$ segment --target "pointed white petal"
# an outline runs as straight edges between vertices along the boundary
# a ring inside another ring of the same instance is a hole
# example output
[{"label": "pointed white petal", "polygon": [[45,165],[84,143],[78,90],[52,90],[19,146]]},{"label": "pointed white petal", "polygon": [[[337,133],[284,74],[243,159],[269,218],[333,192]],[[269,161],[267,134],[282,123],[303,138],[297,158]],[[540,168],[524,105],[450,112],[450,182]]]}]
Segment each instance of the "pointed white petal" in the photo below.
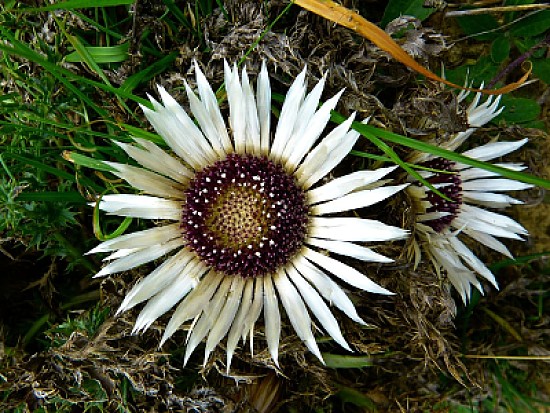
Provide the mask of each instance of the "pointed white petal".
[{"label": "pointed white petal", "polygon": [[260,127],[261,153],[263,156],[267,156],[269,152],[270,140],[271,116],[271,90],[269,78],[265,61],[263,61],[261,70],[257,80],[257,104]]},{"label": "pointed white petal", "polygon": [[223,308],[220,313],[220,317],[215,322],[208,336],[205,348],[204,365],[207,363],[209,356],[212,351],[219,343],[227,333],[233,322],[241,304],[245,282],[244,278],[238,276],[233,277],[231,286],[227,294],[227,297]]},{"label": "pointed white petal", "polygon": [[182,185],[153,172],[140,168],[132,166],[113,162],[104,161],[102,162],[117,170],[112,172],[113,174],[125,180],[134,187],[151,195],[167,198],[183,198],[184,187]]},{"label": "pointed white petal", "polygon": [[483,232],[478,231],[468,228],[466,228],[461,231],[477,241],[494,250],[512,259],[513,257],[511,253],[505,245],[501,242],[492,236]]},{"label": "pointed white petal", "polygon": [[454,249],[459,255],[462,260],[467,264],[476,272],[493,284],[497,288],[499,287],[494,276],[491,272],[479,258],[474,255],[471,250],[464,245],[457,237],[451,237],[449,240],[451,244]]},{"label": "pointed white petal", "polygon": [[326,80],[326,74],[315,86],[311,92],[306,96],[299,110],[294,128],[290,137],[283,151],[283,158],[287,159],[291,156],[292,151],[307,132],[307,130],[314,115],[316,113]]},{"label": "pointed white petal", "polygon": [[273,159],[280,160],[281,157],[294,128],[297,120],[297,117],[305,95],[306,87],[304,83],[306,74],[306,67],[298,76],[297,76],[287,93],[285,99],[280,115],[276,130],[275,135],[270,154]]},{"label": "pointed white petal", "polygon": [[499,194],[488,192],[464,191],[462,196],[463,201],[471,204],[475,204],[495,208],[503,208],[508,207],[512,205],[523,204],[523,202],[507,195],[503,194]]},{"label": "pointed white petal", "polygon": [[311,213],[314,215],[321,215],[346,211],[366,207],[377,203],[395,194],[408,186],[410,184],[402,184],[404,185],[379,187],[371,190],[364,190],[346,195],[334,200],[318,204],[311,208]]},{"label": "pointed white petal", "polygon": [[243,335],[244,322],[251,307],[253,298],[255,278],[245,279],[244,291],[243,291],[238,312],[232,325],[228,335],[226,349],[227,347],[227,353],[226,372],[229,373],[232,359],[234,352],[240,337]]},{"label": "pointed white petal", "polygon": [[283,269],[273,275],[273,280],[278,290],[280,299],[286,311],[288,317],[298,336],[306,345],[311,352],[324,364],[324,361],[317,345],[311,329],[311,321],[305,304],[293,285],[290,283]]},{"label": "pointed white petal", "polygon": [[117,315],[132,308],[136,305],[150,298],[171,284],[179,276],[184,277],[186,268],[193,257],[191,253],[183,249],[176,254],[168,259],[147,276],[141,280],[127,293],[116,314]]},{"label": "pointed white petal", "polygon": [[154,297],[150,299],[140,313],[136,321],[132,332],[134,333],[146,331],[154,321],[173,307],[194,288],[198,285],[200,277],[208,270],[198,261],[192,262],[185,267],[185,274],[176,277],[174,281],[159,292]]},{"label": "pointed white petal", "polygon": [[482,232],[495,236],[505,238],[521,240],[523,239],[520,236],[515,233],[517,232],[501,227],[497,226],[493,223],[489,223],[485,221],[481,220],[473,219],[470,217],[463,218],[462,214],[453,220],[451,225],[455,228],[460,230],[464,230],[469,229],[477,231]]},{"label": "pointed white petal", "polygon": [[103,242],[85,254],[90,254],[113,251],[118,249],[141,248],[147,247],[164,243],[170,240],[181,236],[180,223],[174,223],[128,234],[123,235]]},{"label": "pointed white petal", "polygon": [[242,330],[242,335],[243,341],[245,341],[247,333],[250,337],[250,351],[253,356],[254,352],[253,345],[254,329],[254,325],[262,311],[264,303],[264,282],[260,279],[256,279],[255,284],[253,297],[251,306],[245,319],[243,323]]},{"label": "pointed white petal", "polygon": [[306,247],[304,247],[303,250],[304,256],[324,269],[349,284],[357,288],[370,292],[380,294],[392,295],[394,294],[374,282],[357,270],[332,258],[328,257]]},{"label": "pointed white petal", "polygon": [[120,142],[116,142],[128,155],[134,159],[141,165],[151,170],[159,173],[171,178],[180,183],[186,183],[194,174],[179,161],[165,152],[155,144],[147,140],[133,137],[133,138],[141,147]]},{"label": "pointed white petal", "polygon": [[245,141],[246,153],[256,155],[260,155],[260,128],[256,103],[253,91],[245,68],[243,68],[242,75],[242,80],[243,102],[246,126],[245,131]]},{"label": "pointed white petal", "polygon": [[317,292],[298,272],[294,267],[289,267],[287,273],[288,274],[310,309],[319,321],[328,334],[339,344],[348,351],[352,351],[343,336],[337,322],[331,311]]},{"label": "pointed white petal", "polygon": [[332,180],[324,185],[308,191],[308,201],[310,205],[313,204],[338,198],[354,191],[362,189],[366,186],[379,180],[397,168],[397,166],[391,166],[393,167],[381,168],[374,170],[368,170],[358,171]]},{"label": "pointed white petal", "polygon": [[430,252],[438,263],[444,268],[451,283],[460,295],[462,300],[465,304],[467,303],[471,294],[471,285],[474,285],[482,294],[483,292],[482,286],[476,278],[473,272],[462,264],[456,255],[449,253],[447,249],[440,249],[430,245]]},{"label": "pointed white petal", "polygon": [[319,137],[327,125],[330,118],[330,112],[334,109],[344,90],[342,90],[333,97],[326,101],[314,115],[308,125],[305,129],[302,135],[298,137],[295,141],[288,141],[286,148],[286,153],[283,154],[283,158],[287,158],[286,166],[292,170],[296,169],[304,157],[312,147]]},{"label": "pointed white petal", "polygon": [[[144,106],[140,106],[147,118],[154,128],[163,138],[176,154],[195,170],[200,170],[205,165],[210,163],[208,159],[199,146],[193,144],[191,139],[184,139],[192,134],[185,137],[181,135],[183,130],[187,131],[188,125],[182,123],[173,112],[163,107],[150,97],[157,111],[153,111]],[[182,108],[181,111],[185,113]]]},{"label": "pointed white petal", "polygon": [[164,244],[156,245],[141,249],[126,256],[113,261],[101,269],[94,277],[98,277],[131,269],[156,259],[183,245],[183,239],[175,239]]},{"label": "pointed white petal", "polygon": [[311,158],[307,158],[296,172],[297,177],[299,182],[304,188],[308,189],[335,168],[348,154],[359,137],[359,133],[354,130],[349,130],[349,125],[355,115],[354,113],[349,119],[336,128],[320,142],[316,148],[310,153]]},{"label": "pointed white petal", "polygon": [[503,156],[516,150],[528,142],[527,138],[521,140],[513,142],[494,142],[483,145],[467,151],[463,153],[463,155],[479,160],[483,161],[487,161]]},{"label": "pointed white petal", "polygon": [[462,183],[462,189],[466,191],[493,191],[491,192],[501,191],[522,190],[532,188],[533,185],[509,179],[475,179],[477,180],[472,180]]},{"label": "pointed white petal", "polygon": [[281,323],[278,300],[274,289],[271,275],[263,276],[264,304],[265,334],[270,354],[276,366],[279,366],[278,361],[278,356],[279,342],[281,330]]},{"label": "pointed white petal", "polygon": [[[468,180],[475,179],[490,177],[495,177],[502,176],[498,173],[489,171],[479,168],[469,167],[471,168],[465,168],[460,171],[460,177],[463,182]],[[521,171],[526,168],[523,164],[515,163],[503,163],[499,164],[493,164],[498,166],[515,171]]]},{"label": "pointed white petal", "polygon": [[385,263],[391,263],[393,260],[375,252],[371,249],[348,242],[343,241],[327,240],[310,237],[304,242],[307,244],[328,250],[328,251],[342,255],[349,256],[363,261],[367,261]]},{"label": "pointed white petal", "polygon": [[[217,136],[212,136],[212,141],[219,141],[225,153],[229,153],[233,151],[231,141],[228,134],[226,125],[220,111],[217,99],[209,83],[198,65],[196,61],[194,61],[197,85],[201,101],[209,116],[209,119]],[[220,154],[223,153],[216,151]]]},{"label": "pointed white petal", "polygon": [[181,206],[180,202],[166,199],[142,195],[122,194],[112,194],[103,196],[99,204],[99,209],[103,210],[112,215],[125,216],[148,219],[160,219],[179,220],[181,217]]},{"label": "pointed white petal", "polygon": [[163,345],[169,337],[171,337],[181,325],[188,320],[200,315],[209,304],[212,297],[223,278],[224,277],[211,269],[203,278],[196,288],[188,294],[182,302],[178,305],[166,327],[160,342],[159,347]]},{"label": "pointed white petal", "polygon": [[235,145],[235,149],[237,153],[245,153],[246,149],[245,137],[246,125],[246,108],[243,95],[243,90],[239,78],[238,71],[236,65],[231,69],[228,64],[224,61],[225,71],[225,83],[230,111],[230,115],[229,122],[232,132]]},{"label": "pointed white petal", "polygon": [[[186,93],[190,106],[192,112],[200,127],[200,131],[193,123],[193,134],[191,138],[204,154],[205,158],[210,162],[214,162],[217,158],[224,157],[226,153],[222,146],[218,132],[218,127],[212,120],[209,111],[193,91],[187,82],[184,82]],[[185,123],[187,123],[190,119],[185,119]]]},{"label": "pointed white petal", "polygon": [[295,269],[306,278],[329,303],[334,305],[354,321],[365,326],[366,324],[359,316],[352,302],[344,291],[320,269],[305,259],[302,255],[298,255],[296,259],[292,263]]},{"label": "pointed white petal", "polygon": [[481,220],[493,225],[505,228],[521,235],[527,235],[528,231],[518,223],[512,219],[506,216],[480,208],[471,205],[463,204],[461,209],[460,218],[471,220]]},{"label": "pointed white petal", "polygon": [[328,218],[320,217],[312,217],[310,220],[310,235],[313,237],[345,241],[385,241],[402,239],[407,237],[408,231],[395,227],[384,224],[379,221],[352,217],[332,217]]},{"label": "pointed white petal", "polygon": [[226,316],[220,312],[224,305],[232,283],[231,278],[225,277],[218,290],[212,298],[208,307],[201,315],[197,322],[189,332],[183,364],[186,365],[191,355],[195,349],[209,332],[219,318],[223,318]]},{"label": "pointed white petal", "polygon": [[[202,159],[212,162],[216,160],[216,155],[211,145],[207,139],[210,135],[206,137],[197,127],[185,111],[179,104],[162,86],[158,85],[157,88],[167,111],[172,115],[169,120],[167,117],[166,121],[170,120],[173,124],[167,125],[162,125],[166,128],[171,127],[180,129],[176,130],[170,129],[170,138],[172,142],[167,142],[170,146],[177,145],[187,153],[191,154],[195,154]],[[191,109],[202,128],[203,122],[207,122],[208,133],[212,127],[212,122],[203,106],[194,95],[189,99]],[[187,82],[184,82],[188,94],[189,92]],[[177,153],[176,148],[173,148]]]}]

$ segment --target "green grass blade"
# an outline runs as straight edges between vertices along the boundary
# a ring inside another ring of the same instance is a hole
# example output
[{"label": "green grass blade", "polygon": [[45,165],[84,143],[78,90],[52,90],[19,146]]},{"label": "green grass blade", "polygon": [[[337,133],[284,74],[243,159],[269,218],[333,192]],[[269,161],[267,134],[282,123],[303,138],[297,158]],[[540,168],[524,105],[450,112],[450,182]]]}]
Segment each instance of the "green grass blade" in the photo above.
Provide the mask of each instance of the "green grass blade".
[{"label": "green grass blade", "polygon": [[17,154],[8,152],[4,152],[2,156],[6,158],[11,158],[16,160],[21,163],[29,165],[36,168],[38,170],[51,174],[60,178],[75,182],[75,177],[71,174],[67,172],[45,164],[41,162],[34,159]]},{"label": "green grass blade", "polygon": [[514,171],[485,162],[474,159],[421,141],[406,137],[371,126],[358,123],[354,123],[353,128],[363,134],[372,134],[384,140],[411,148],[422,152],[429,153],[435,156],[445,158],[450,160],[493,172],[507,178],[535,185],[543,188],[550,189],[550,180],[543,179],[523,172]]},{"label": "green grass blade", "polygon": [[115,169],[99,160],[88,157],[75,152],[65,151],[62,156],[68,161],[75,164],[96,170],[107,172],[111,172],[115,171]]},{"label": "green grass blade", "polygon": [[22,201],[54,202],[75,203],[85,203],[86,199],[78,192],[74,191],[66,192],[45,191],[41,192],[23,192],[17,196],[17,200]]},{"label": "green grass blade", "polygon": [[[129,43],[124,43],[119,45],[106,47],[84,46],[83,47],[92,60],[99,64],[112,63],[120,63],[126,61],[128,58]],[[65,57],[65,62],[75,63],[84,62],[79,52],[75,51]]]},{"label": "green grass blade", "polygon": [[18,10],[14,10],[12,11],[25,12],[37,12],[57,10],[69,10],[81,8],[87,8],[106,7],[126,5],[130,5],[136,2],[133,0],[96,0],[92,2],[88,0],[70,0],[53,4],[41,7],[31,8],[26,8]]}]

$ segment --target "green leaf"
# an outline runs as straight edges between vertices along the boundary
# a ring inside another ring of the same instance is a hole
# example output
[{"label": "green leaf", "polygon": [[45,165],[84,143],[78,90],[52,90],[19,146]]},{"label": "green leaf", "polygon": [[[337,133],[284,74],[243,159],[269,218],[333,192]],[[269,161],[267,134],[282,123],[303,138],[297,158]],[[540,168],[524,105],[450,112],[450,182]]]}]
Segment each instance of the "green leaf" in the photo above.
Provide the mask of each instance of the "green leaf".
[{"label": "green leaf", "polygon": [[408,15],[413,16],[422,21],[429,17],[435,10],[435,8],[423,7],[425,0],[390,0],[387,5],[381,22],[381,26],[384,27],[391,21],[403,15]]},{"label": "green leaf", "polygon": [[517,98],[506,95],[502,97],[501,104],[506,107],[503,112],[493,120],[495,121],[493,122],[504,121],[509,124],[516,124],[536,120],[540,114],[541,109],[538,103],[534,99],[521,98]]},{"label": "green leaf", "polygon": [[28,8],[17,10],[23,12],[35,12],[57,10],[70,10],[80,8],[87,8],[104,7],[125,5],[129,5],[133,4],[137,0],[96,0],[92,2],[89,0],[69,0],[64,2],[60,2],[53,4],[41,7],[33,8]]},{"label": "green leaf", "polygon": [[67,151],[63,153],[63,157],[70,162],[78,165],[97,170],[107,172],[111,172],[115,171],[115,169],[99,160],[82,155],[78,153]]},{"label": "green leaf", "polygon": [[467,79],[477,85],[478,85],[482,82],[488,83],[490,81],[496,76],[499,69],[498,65],[493,62],[490,56],[481,56],[475,64],[471,65],[464,65],[460,66],[455,69],[450,69],[445,71],[446,78],[450,81],[461,85]]},{"label": "green leaf", "polygon": [[497,173],[503,177],[531,184],[545,188],[550,189],[550,180],[543,179],[526,173],[515,171],[494,165],[490,163],[477,160],[418,140],[406,137],[368,125],[357,122],[353,122],[352,127],[363,135],[375,135],[386,141],[405,146],[413,149],[457,162],[462,163],[493,172]]},{"label": "green leaf", "polygon": [[85,203],[86,201],[84,197],[79,193],[75,191],[66,192],[44,191],[42,192],[23,192],[17,196],[17,200],[24,201],[54,202],[81,203]]},{"label": "green leaf", "polygon": [[341,368],[359,368],[368,367],[373,365],[372,358],[368,356],[360,356],[340,355],[328,353],[323,353],[323,358],[327,367],[336,369]]},{"label": "green leaf", "polygon": [[376,411],[376,405],[372,399],[365,394],[359,391],[349,387],[341,386],[340,389],[336,395],[339,398],[345,403],[350,403],[356,406],[361,407],[367,408],[371,411]]},{"label": "green leaf", "polygon": [[[90,57],[97,63],[118,63],[126,61],[128,58],[129,43],[124,43],[116,46],[106,47],[98,47],[88,46],[84,48]],[[73,63],[80,62],[84,62],[84,59],[76,50],[65,57],[65,61]]]},{"label": "green leaf", "polygon": [[134,89],[138,85],[149,80],[158,74],[164,71],[175,60],[179,53],[177,52],[173,52],[164,57],[136,73],[127,78],[123,83],[120,88],[126,92],[131,93]]},{"label": "green leaf", "polygon": [[495,39],[491,46],[491,57],[494,62],[498,63],[502,62],[508,58],[511,49],[510,42],[507,37],[503,36]]},{"label": "green leaf", "polygon": [[540,59],[534,60],[533,58],[532,62],[533,66],[533,74],[541,80],[547,84],[550,84],[550,59]]},{"label": "green leaf", "polygon": [[[486,14],[480,15],[473,15],[457,17],[457,21],[464,33],[474,37],[478,40],[492,40],[502,35],[496,31],[492,31],[500,27],[499,23],[492,15]],[[485,33],[490,30],[490,33]]]},{"label": "green leaf", "polygon": [[539,35],[549,30],[550,28],[550,10],[541,10],[521,20],[516,23],[510,28],[510,32],[513,36],[518,37],[531,37]]}]

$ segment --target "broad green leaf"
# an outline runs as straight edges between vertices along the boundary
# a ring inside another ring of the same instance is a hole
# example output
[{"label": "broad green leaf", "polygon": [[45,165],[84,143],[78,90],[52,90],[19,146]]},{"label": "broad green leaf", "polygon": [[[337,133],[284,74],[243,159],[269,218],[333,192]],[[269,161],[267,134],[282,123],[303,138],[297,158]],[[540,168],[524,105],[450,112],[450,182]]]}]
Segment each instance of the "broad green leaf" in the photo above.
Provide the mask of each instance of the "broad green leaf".
[{"label": "broad green leaf", "polygon": [[499,63],[503,61],[508,58],[510,51],[510,41],[506,36],[502,36],[495,39],[491,46],[491,57],[493,61]]},{"label": "broad green leaf", "polygon": [[451,81],[455,83],[464,82],[464,79],[467,79],[475,85],[479,85],[483,82],[487,83],[493,79],[497,75],[499,68],[497,64],[495,64],[489,56],[482,56],[472,65],[462,65],[454,69],[447,69],[445,72],[446,77]]},{"label": "broad green leaf", "polygon": [[[502,34],[491,30],[498,29],[500,26],[497,20],[492,15],[486,14],[480,15],[471,15],[459,17],[456,19],[465,34],[475,37],[478,40],[491,40],[500,36]],[[487,31],[491,31],[490,33],[486,33]]]},{"label": "broad green leaf", "polygon": [[510,28],[510,32],[513,36],[518,37],[531,37],[539,35],[549,30],[550,28],[550,10],[541,10],[527,17],[518,21]]},{"label": "broad green leaf", "polygon": [[[124,43],[116,46],[104,47],[87,46],[84,47],[91,58],[97,63],[118,63],[123,62],[128,59],[128,55],[129,43]],[[80,54],[76,51],[66,55],[65,60],[72,63],[79,62],[84,62],[84,60]]]},{"label": "broad green leaf", "polygon": [[390,0],[385,9],[380,25],[384,27],[391,21],[403,15],[413,16],[422,21],[429,17],[435,10],[435,8],[423,7],[425,0]]},{"label": "broad green leaf", "polygon": [[537,59],[530,62],[533,63],[533,74],[545,83],[550,85],[550,60],[546,59]]},{"label": "broad green leaf", "polygon": [[521,98],[517,98],[506,95],[502,97],[501,105],[505,106],[504,111],[493,121],[498,122],[503,120],[510,124],[516,124],[536,120],[540,114],[541,109],[538,103],[534,99]]}]

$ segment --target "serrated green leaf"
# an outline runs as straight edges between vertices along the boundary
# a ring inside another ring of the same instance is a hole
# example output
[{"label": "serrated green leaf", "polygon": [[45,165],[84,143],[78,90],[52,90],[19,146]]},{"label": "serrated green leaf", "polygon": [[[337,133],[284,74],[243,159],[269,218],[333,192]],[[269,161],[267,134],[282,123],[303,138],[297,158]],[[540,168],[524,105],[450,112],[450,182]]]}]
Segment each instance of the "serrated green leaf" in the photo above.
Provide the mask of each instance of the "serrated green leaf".
[{"label": "serrated green leaf", "polygon": [[423,7],[425,0],[390,0],[387,5],[381,22],[381,26],[384,27],[391,21],[396,18],[403,15],[408,15],[413,16],[422,21],[429,17],[435,10],[435,8]]}]

